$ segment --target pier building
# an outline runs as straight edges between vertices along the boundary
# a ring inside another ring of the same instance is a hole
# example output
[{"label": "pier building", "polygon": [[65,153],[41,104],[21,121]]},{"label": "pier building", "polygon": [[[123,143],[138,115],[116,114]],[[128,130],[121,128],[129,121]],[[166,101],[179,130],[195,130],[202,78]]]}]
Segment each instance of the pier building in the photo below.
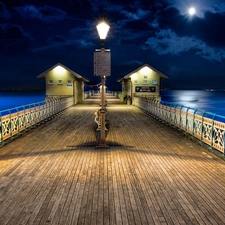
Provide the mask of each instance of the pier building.
[{"label": "pier building", "polygon": [[84,82],[90,81],[83,76],[62,64],[63,63],[57,63],[43,72],[36,77],[45,79],[46,91],[46,99],[49,99],[63,97],[74,97],[74,104],[76,104],[81,101],[84,100]]}]

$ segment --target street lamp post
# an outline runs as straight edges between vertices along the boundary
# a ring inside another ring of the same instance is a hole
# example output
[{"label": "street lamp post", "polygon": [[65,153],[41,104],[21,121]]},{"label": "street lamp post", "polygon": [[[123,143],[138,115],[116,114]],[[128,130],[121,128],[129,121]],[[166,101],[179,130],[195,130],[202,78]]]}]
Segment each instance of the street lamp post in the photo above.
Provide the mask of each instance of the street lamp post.
[{"label": "street lamp post", "polygon": [[[101,86],[102,84],[101,93],[101,101],[100,118],[101,129],[100,134],[99,147],[105,147],[107,146],[105,140],[105,119],[106,115],[105,104],[105,92],[104,88],[105,84],[105,75],[101,76]],[[101,42],[101,52],[105,52],[104,42],[107,36],[110,26],[104,21],[102,22],[101,22],[96,26]]]}]

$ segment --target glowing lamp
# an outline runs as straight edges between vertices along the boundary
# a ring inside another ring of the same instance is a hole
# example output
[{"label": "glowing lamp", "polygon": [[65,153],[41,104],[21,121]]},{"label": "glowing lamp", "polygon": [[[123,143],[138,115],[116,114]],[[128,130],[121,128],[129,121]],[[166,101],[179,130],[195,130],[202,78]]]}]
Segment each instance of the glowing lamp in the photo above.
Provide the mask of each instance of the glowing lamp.
[{"label": "glowing lamp", "polygon": [[54,72],[58,74],[66,73],[65,72],[66,70],[61,66],[59,65],[53,69]]},{"label": "glowing lamp", "polygon": [[149,67],[146,66],[144,67],[139,71],[143,74],[146,75],[150,73],[151,69]]},{"label": "glowing lamp", "polygon": [[110,26],[105,22],[103,22],[99,23],[96,27],[100,38],[102,40],[106,39]]}]

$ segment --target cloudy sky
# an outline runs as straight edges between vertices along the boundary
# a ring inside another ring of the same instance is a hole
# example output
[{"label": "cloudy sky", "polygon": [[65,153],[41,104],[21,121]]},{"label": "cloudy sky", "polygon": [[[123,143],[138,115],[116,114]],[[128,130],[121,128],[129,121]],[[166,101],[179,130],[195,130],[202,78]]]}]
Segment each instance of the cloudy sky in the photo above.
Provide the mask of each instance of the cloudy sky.
[{"label": "cloudy sky", "polygon": [[[24,0],[0,0],[0,52],[1,56],[0,87],[39,87],[44,84],[35,77],[42,72],[58,62],[62,63],[73,70],[86,77],[93,83],[98,83],[101,79],[94,77],[93,64],[93,53],[96,48],[100,48],[101,44],[97,33],[96,26],[101,18],[103,12],[110,26],[110,30],[104,46],[111,50],[111,77],[107,79],[107,86],[114,88],[119,87],[116,80],[144,63],[148,63],[169,76],[169,79],[163,82],[163,87],[168,87],[184,89],[209,88],[225,88],[225,0],[138,0],[134,1],[126,0]],[[189,11],[191,7],[195,7],[195,14],[190,16]]]}]

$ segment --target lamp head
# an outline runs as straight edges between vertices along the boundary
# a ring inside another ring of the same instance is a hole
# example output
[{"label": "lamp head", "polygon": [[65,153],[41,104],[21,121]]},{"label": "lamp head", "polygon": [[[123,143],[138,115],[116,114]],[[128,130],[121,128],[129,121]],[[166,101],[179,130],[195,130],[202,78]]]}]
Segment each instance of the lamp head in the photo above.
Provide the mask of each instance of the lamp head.
[{"label": "lamp head", "polygon": [[102,22],[101,22],[96,26],[99,36],[101,40],[105,40],[107,36],[110,26],[104,21]]}]

